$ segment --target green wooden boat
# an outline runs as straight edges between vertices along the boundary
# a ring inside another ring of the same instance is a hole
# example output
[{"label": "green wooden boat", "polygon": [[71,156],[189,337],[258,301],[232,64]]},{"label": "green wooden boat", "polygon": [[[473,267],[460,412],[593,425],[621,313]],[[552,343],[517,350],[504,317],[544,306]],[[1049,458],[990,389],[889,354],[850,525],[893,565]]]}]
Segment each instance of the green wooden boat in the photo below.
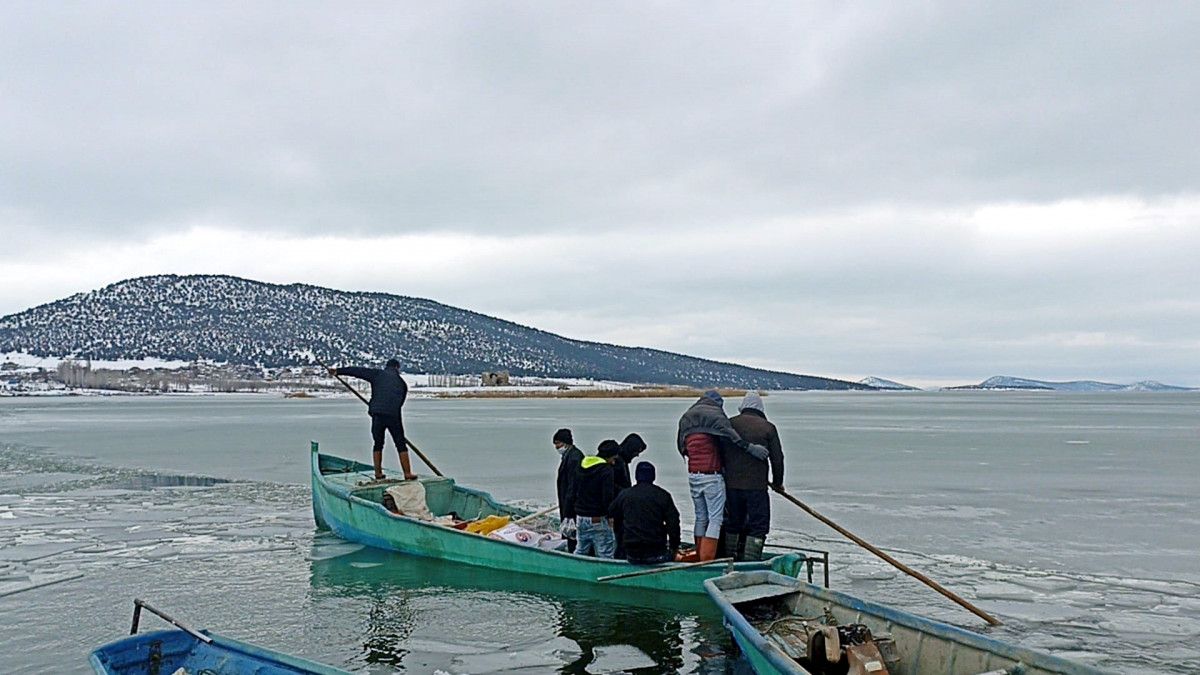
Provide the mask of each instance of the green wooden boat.
[{"label": "green wooden boat", "polygon": [[[703,580],[728,572],[730,565],[689,566],[661,565],[674,570],[601,582],[600,578],[651,568],[616,560],[608,560],[540,549],[478,535],[417,519],[391,514],[382,505],[382,495],[387,484],[358,485],[372,477],[372,467],[355,461],[320,453],[318,443],[311,443],[311,462],[314,517],[319,528],[329,529],[342,538],[382,549],[521,573],[573,581],[679,593],[704,594]],[[436,516],[453,513],[470,520],[496,515],[518,518],[531,514],[526,510],[496,502],[488,493],[456,485],[454,479],[443,477],[421,478],[429,510]],[[805,557],[798,553],[788,553],[760,562],[739,562],[731,566],[739,571],[768,570],[793,578],[804,570]]]},{"label": "green wooden boat", "polygon": [[[707,591],[724,616],[726,626],[757,675],[825,675],[829,673],[888,673],[892,675],[1102,675],[1104,671],[849,595],[768,572],[726,574],[703,582]],[[823,648],[824,639],[813,642],[814,633],[827,625],[865,624],[878,647],[880,656],[863,661],[845,657],[839,663],[828,658]]]}]

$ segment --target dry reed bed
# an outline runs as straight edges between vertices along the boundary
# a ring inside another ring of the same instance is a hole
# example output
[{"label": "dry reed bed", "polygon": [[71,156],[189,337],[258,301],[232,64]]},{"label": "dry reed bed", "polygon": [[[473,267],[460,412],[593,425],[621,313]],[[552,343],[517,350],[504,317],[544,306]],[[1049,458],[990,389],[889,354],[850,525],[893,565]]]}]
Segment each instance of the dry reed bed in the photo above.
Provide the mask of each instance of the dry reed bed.
[{"label": "dry reed bed", "polygon": [[[435,395],[439,398],[587,398],[591,399],[604,398],[698,398],[705,390],[684,388],[662,387],[606,390],[598,389],[540,390],[476,390],[461,392],[440,392]],[[745,395],[746,389],[717,389],[723,397],[740,397]]]}]

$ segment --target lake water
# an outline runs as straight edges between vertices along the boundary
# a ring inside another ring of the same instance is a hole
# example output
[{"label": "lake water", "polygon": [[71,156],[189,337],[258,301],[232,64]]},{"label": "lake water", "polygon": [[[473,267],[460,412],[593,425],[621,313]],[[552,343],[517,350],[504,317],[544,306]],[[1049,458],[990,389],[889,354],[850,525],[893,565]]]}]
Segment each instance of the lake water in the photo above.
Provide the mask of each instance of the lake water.
[{"label": "lake water", "polygon": [[[481,569],[423,561],[361,548],[314,530],[308,483],[308,441],[333,454],[369,459],[368,419],[356,399],[289,400],[261,396],[0,399],[0,666],[3,673],[86,672],[87,651],[126,632],[135,596],[200,626],[359,672],[734,672],[744,672],[715,611],[703,599],[629,598]],[[1123,673],[1196,673],[1200,666],[1200,396],[1190,394],[1088,394],[981,392],[881,393],[777,393],[766,398],[767,412],[783,433],[788,490],[838,522],[1003,619],[990,634]],[[549,442],[555,428],[569,426],[584,449],[635,430],[646,439],[662,485],[673,492],[686,521],[691,513],[682,465],[673,447],[675,425],[688,400],[418,400],[405,406],[410,437],[448,475],[505,499],[537,507],[551,503],[557,456]],[[976,618],[846,541],[790,504],[774,498],[772,542],[830,550],[834,588],[982,631]]]}]

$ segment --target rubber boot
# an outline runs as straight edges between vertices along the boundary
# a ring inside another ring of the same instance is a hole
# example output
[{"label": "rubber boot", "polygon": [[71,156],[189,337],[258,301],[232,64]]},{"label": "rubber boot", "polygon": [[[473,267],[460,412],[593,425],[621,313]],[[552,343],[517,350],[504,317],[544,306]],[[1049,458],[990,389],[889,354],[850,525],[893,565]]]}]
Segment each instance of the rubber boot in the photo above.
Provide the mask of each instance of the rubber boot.
[{"label": "rubber boot", "polygon": [[741,535],[737,533],[725,532],[722,539],[722,551],[718,551],[718,556],[725,557],[731,557],[737,560],[742,560],[740,549],[742,544],[742,539]]},{"label": "rubber boot", "polygon": [[718,538],[702,537],[700,541],[700,550],[699,561],[704,562],[716,559],[716,552],[719,541]]},{"label": "rubber boot", "polygon": [[744,542],[744,551],[742,556],[738,558],[739,560],[754,561],[758,561],[762,559],[762,552],[765,545],[765,537],[746,536]]}]

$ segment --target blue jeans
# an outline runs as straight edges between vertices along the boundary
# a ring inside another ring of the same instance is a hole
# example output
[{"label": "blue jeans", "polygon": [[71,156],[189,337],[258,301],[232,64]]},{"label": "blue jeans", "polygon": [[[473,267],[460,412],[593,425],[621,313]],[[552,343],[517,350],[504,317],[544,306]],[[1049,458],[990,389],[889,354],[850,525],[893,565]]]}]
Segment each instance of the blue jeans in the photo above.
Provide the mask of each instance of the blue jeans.
[{"label": "blue jeans", "polygon": [[690,491],[695,511],[694,536],[719,539],[725,506],[726,497],[724,477],[720,474],[689,473],[688,479]]},{"label": "blue jeans", "polygon": [[612,528],[607,519],[603,519],[598,523],[593,523],[590,517],[581,516],[577,518],[577,545],[574,552],[579,555],[584,555],[612,559],[615,552],[615,537]]}]

